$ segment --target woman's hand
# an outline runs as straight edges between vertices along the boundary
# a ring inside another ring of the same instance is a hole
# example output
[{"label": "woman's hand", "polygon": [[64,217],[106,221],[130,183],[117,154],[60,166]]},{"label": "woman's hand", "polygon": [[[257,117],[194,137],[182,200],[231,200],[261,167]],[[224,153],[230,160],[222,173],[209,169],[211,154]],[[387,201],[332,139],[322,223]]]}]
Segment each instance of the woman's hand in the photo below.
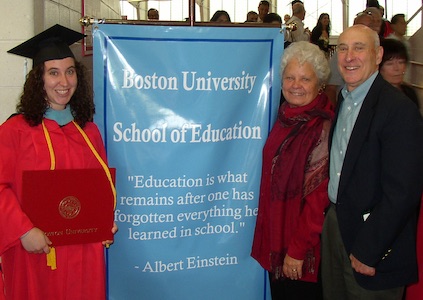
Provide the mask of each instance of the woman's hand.
[{"label": "woman's hand", "polygon": [[[107,248],[112,244],[113,244],[114,241],[112,240],[105,240],[107,241],[103,241],[102,244]],[[113,235],[118,231],[118,227],[116,223],[114,222],[113,221],[113,226],[111,230],[113,234]]]},{"label": "woman's hand", "polygon": [[291,279],[292,280],[302,279],[302,272],[303,260],[298,260],[293,258],[288,255],[286,255],[284,259],[283,270],[284,276]]},{"label": "woman's hand", "polygon": [[48,254],[50,251],[49,245],[53,244],[52,243],[49,239],[44,233],[43,231],[38,228],[34,227],[21,237],[21,243],[23,247],[27,252],[31,253],[35,253],[39,254],[44,253]]}]

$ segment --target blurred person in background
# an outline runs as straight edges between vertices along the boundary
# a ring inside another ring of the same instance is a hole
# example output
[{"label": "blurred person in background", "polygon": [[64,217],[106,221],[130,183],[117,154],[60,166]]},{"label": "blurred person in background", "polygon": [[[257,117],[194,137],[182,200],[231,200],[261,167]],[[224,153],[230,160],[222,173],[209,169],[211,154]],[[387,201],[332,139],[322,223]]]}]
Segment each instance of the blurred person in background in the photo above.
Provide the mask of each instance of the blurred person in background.
[{"label": "blurred person in background", "polygon": [[304,28],[304,24],[303,21],[305,17],[306,11],[303,4],[299,2],[297,2],[292,5],[292,9],[293,13],[291,18],[290,19],[286,24],[294,24],[296,25],[296,29],[288,32],[290,33],[285,37],[286,41],[290,42],[291,43],[301,41],[310,41],[310,37],[311,33],[309,29],[308,28]]},{"label": "blurred person in background", "polygon": [[407,50],[404,44],[398,40],[394,39],[385,39],[381,41],[381,45],[384,50],[382,60],[379,66],[379,70],[383,78],[404,93],[409,99],[413,101],[418,108],[419,105],[419,101],[416,93],[412,86],[404,82],[404,76],[406,72],[409,59],[408,55]]},{"label": "blurred person in background", "polygon": [[276,13],[270,13],[266,15],[263,21],[263,23],[271,23],[278,24],[280,27],[282,24],[282,20],[280,16]]},{"label": "blurred person in background", "polygon": [[270,7],[270,2],[265,0],[264,1],[260,1],[258,7],[258,13],[259,15],[258,22],[263,22],[265,16],[269,13]]},{"label": "blurred person in background", "polygon": [[311,34],[310,41],[315,44],[318,45],[321,50],[325,53],[326,57],[329,57],[329,45],[330,29],[331,27],[329,14],[325,13],[322,13],[319,17],[316,25],[313,29]]},{"label": "blurred person in background", "polygon": [[405,15],[403,14],[395,14],[391,19],[391,26],[393,30],[393,31],[387,38],[397,39],[398,40],[402,42],[405,46],[407,50],[409,56],[410,58],[411,52],[411,48],[408,40],[406,37],[407,27],[407,23],[405,19]]},{"label": "blurred person in background", "polygon": [[215,12],[210,20],[210,22],[223,23],[231,23],[231,19],[229,15],[226,11],[222,10],[219,10]]},{"label": "blurred person in background", "polygon": [[256,23],[258,20],[258,13],[254,11],[249,11],[247,14],[246,21],[244,22],[249,22]]},{"label": "blurred person in background", "polygon": [[148,20],[152,21],[156,21],[159,20],[159,13],[157,9],[153,8],[152,8],[148,10]]}]

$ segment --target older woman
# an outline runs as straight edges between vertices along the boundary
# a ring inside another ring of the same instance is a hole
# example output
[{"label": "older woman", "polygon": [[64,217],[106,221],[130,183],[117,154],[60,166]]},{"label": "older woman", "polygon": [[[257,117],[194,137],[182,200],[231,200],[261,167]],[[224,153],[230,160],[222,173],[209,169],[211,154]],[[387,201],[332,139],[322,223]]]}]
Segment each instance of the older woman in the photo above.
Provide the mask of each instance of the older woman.
[{"label": "older woman", "polygon": [[269,272],[272,299],[318,299],[322,296],[318,280],[318,274],[320,258],[320,235],[324,219],[324,212],[329,202],[327,193],[328,175],[328,136],[333,114],[331,103],[322,91],[330,72],[328,62],[320,48],[308,42],[295,42],[286,49],[281,63],[282,81],[282,91],[286,100],[280,107],[278,118],[266,142],[263,152],[263,162],[258,215],[251,255]]},{"label": "older woman", "polygon": [[418,106],[419,106],[417,94],[412,87],[404,82],[404,77],[409,59],[406,46],[401,41],[394,39],[385,39],[381,41],[381,45],[384,50],[382,60],[379,66],[379,70],[383,78],[401,91],[409,98]]}]

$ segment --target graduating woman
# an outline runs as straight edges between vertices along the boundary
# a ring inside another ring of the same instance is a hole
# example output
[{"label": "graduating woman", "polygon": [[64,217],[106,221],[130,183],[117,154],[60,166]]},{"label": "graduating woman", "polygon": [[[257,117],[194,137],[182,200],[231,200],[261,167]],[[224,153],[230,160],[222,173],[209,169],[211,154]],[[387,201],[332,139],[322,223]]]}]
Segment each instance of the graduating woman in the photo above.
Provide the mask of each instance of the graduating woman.
[{"label": "graduating woman", "polygon": [[[0,126],[0,252],[4,277],[5,295],[7,300],[34,299],[105,299],[105,269],[104,246],[114,242],[110,240],[99,242],[54,247],[55,258],[49,237],[31,221],[22,209],[22,174],[27,170],[105,169],[106,155],[102,139],[97,127],[92,121],[94,106],[92,97],[82,65],[76,62],[69,46],[84,37],[81,33],[56,25],[9,51],[8,52],[33,59],[33,68],[28,74],[20,100],[17,106],[17,113]],[[50,186],[60,186],[64,182],[50,182]],[[112,234],[118,229],[113,225]],[[114,191],[113,183],[108,186]]]}]

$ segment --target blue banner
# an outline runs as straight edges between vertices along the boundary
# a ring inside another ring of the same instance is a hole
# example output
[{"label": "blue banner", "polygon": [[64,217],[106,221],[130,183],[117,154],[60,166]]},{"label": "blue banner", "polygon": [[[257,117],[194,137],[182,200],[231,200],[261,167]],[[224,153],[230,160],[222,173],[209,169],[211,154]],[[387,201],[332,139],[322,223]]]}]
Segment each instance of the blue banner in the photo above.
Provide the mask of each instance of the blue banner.
[{"label": "blue banner", "polygon": [[266,273],[250,255],[257,211],[261,169],[261,151],[276,116],[280,97],[279,65],[283,47],[283,36],[277,28],[158,26],[100,24],[94,26],[94,81],[97,123],[104,137],[110,165],[117,168],[117,206],[115,212],[115,220],[119,227],[114,244],[108,251],[108,270],[109,299],[145,299],[149,300],[190,299],[230,300],[237,299],[269,299],[269,294],[266,288]]}]

